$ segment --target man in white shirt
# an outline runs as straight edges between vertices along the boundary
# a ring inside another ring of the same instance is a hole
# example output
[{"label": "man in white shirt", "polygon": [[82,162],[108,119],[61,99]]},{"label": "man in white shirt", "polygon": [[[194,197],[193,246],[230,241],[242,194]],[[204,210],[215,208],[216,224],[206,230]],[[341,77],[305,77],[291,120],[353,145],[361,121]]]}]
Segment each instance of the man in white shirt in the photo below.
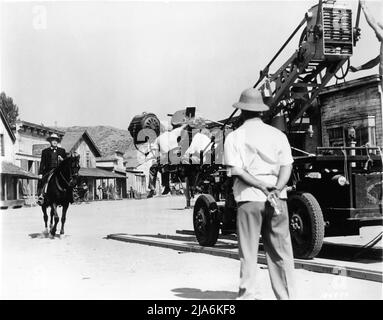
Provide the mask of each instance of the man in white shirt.
[{"label": "man in white shirt", "polygon": [[183,163],[194,164],[200,164],[201,160],[200,156],[202,151],[203,157],[203,162],[205,163],[207,159],[207,155],[211,149],[212,144],[211,139],[212,135],[210,131],[206,128],[202,128],[200,131],[195,134],[190,145],[184,154],[183,159]]},{"label": "man in white shirt", "polygon": [[163,170],[165,164],[170,164],[172,159],[172,152],[178,149],[179,145],[178,144],[183,131],[188,124],[183,124],[170,131],[166,131],[157,137],[153,144],[151,148],[154,153],[154,156],[156,160],[150,169],[149,174],[149,190],[148,198],[154,197],[158,171],[161,171],[162,185],[164,188],[162,195],[167,195],[170,191],[170,185],[169,172]]},{"label": "man in white shirt", "polygon": [[[243,125],[229,134],[226,138],[224,152],[225,163],[228,167],[228,175],[234,177],[233,193],[238,206],[237,225],[241,266],[240,274],[239,299],[256,299],[258,290],[256,280],[259,238],[261,233],[266,254],[272,287],[277,299],[288,299],[293,297],[293,271],[294,267],[292,247],[289,230],[289,219],[286,201],[287,197],[285,187],[291,174],[293,160],[289,143],[285,134],[275,128],[264,123],[261,119],[262,112],[267,111],[268,107],[263,103],[261,94],[257,89],[249,88],[242,93],[239,102],[234,104],[235,108],[241,109],[241,115],[244,121]],[[278,210],[275,210],[268,200],[269,196],[273,196],[278,206]]]}]

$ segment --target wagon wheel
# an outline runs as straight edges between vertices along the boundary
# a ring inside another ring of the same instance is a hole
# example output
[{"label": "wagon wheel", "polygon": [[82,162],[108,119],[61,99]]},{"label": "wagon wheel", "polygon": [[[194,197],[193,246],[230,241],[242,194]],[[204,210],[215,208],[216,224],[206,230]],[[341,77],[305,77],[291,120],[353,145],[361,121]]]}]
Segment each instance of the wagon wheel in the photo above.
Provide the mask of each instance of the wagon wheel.
[{"label": "wagon wheel", "polygon": [[290,231],[293,249],[295,257],[305,259],[312,259],[319,253],[322,247],[324,235],[324,223],[322,211],[318,202],[312,194],[308,193],[296,193],[288,197],[288,203],[290,226]]},{"label": "wagon wheel", "polygon": [[202,194],[204,195],[199,196],[195,203],[194,207],[193,218],[193,222],[195,234],[199,244],[202,246],[214,246],[216,243],[218,238],[219,232],[220,223],[218,215],[218,207],[213,197],[207,194]]}]

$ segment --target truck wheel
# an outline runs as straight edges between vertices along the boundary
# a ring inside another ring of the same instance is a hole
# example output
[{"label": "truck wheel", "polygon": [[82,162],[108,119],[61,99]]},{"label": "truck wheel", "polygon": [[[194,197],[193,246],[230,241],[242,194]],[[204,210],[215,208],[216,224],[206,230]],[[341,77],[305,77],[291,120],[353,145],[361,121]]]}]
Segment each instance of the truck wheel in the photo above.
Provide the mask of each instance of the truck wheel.
[{"label": "truck wheel", "polygon": [[194,207],[193,218],[193,222],[195,234],[199,244],[202,246],[214,246],[217,241],[219,233],[220,222],[218,216],[218,208],[217,204],[212,196],[207,194],[204,194],[199,196],[195,203]]},{"label": "truck wheel", "polygon": [[290,223],[290,231],[294,255],[296,258],[311,259],[315,257],[320,251],[322,247],[324,236],[324,221],[321,208],[318,202],[312,194],[308,193],[295,193],[288,197],[288,207]]}]

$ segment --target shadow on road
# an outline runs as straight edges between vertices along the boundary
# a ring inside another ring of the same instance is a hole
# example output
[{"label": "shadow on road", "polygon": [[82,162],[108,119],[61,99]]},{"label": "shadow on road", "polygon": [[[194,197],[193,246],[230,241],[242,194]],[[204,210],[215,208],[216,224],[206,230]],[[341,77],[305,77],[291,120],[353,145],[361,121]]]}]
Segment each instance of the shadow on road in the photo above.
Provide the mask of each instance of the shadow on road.
[{"label": "shadow on road", "polygon": [[[45,232],[40,232],[42,233],[33,233],[29,234],[29,237],[33,239],[44,239],[46,238],[53,239],[53,238],[49,233]],[[54,238],[56,238],[61,239],[69,236],[67,235],[62,235],[56,234]]]},{"label": "shadow on road", "polygon": [[178,297],[190,299],[199,299],[203,300],[216,299],[220,300],[223,299],[233,300],[237,297],[237,293],[236,292],[228,291],[213,291],[211,290],[203,291],[199,289],[193,288],[177,288],[172,290],[175,294]]}]

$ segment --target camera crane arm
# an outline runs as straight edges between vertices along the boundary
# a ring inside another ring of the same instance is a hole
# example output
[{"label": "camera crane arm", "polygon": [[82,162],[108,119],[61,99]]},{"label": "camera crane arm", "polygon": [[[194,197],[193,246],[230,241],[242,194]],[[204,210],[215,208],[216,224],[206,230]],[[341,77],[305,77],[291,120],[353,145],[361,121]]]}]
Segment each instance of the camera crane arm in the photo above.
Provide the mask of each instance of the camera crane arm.
[{"label": "camera crane arm", "polygon": [[[265,120],[269,121],[280,112],[286,113],[288,120],[288,128],[300,118],[301,118],[317,97],[321,91],[341,68],[343,73],[342,79],[346,75],[342,68],[352,55],[354,46],[359,36],[360,4],[358,10],[355,27],[352,29],[352,10],[336,4],[336,1],[324,1],[320,0],[318,5],[312,7],[282,46],[266,66],[260,73],[258,81],[254,84],[253,89],[262,84],[260,88],[265,102],[270,108]],[[285,63],[274,74],[268,74],[271,66],[298,32],[306,24],[300,40],[299,47]],[[236,113],[237,108],[224,123],[222,129],[229,123]]]}]

